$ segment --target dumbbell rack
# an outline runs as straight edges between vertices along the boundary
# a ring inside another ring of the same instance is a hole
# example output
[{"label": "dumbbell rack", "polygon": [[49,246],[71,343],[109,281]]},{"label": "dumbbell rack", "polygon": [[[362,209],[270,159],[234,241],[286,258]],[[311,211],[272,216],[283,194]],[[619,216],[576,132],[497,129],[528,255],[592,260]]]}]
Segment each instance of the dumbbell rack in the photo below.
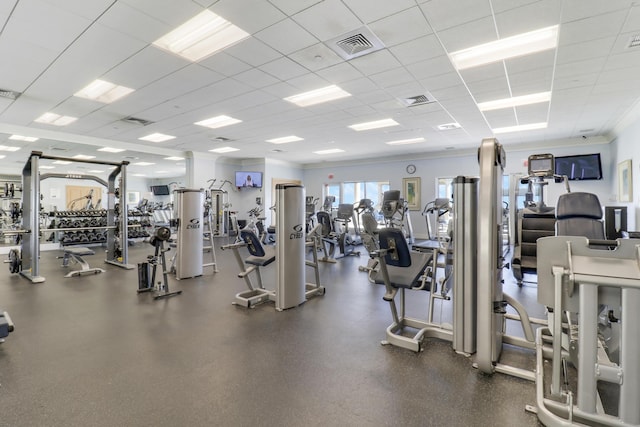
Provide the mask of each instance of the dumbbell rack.
[{"label": "dumbbell rack", "polygon": [[86,245],[92,243],[105,243],[107,240],[106,229],[100,227],[106,227],[107,223],[107,211],[102,209],[99,210],[58,211],[53,212],[54,218],[54,230],[62,233],[58,235],[58,240],[62,246],[77,245]]}]

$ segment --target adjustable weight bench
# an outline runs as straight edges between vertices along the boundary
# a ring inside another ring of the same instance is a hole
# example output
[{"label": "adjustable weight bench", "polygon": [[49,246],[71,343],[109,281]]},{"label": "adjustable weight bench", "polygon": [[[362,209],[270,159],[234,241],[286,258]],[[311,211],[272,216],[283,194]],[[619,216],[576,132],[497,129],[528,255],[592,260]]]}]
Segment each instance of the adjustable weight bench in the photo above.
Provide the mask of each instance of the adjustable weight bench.
[{"label": "adjustable weight bench", "polygon": [[64,251],[62,267],[69,267],[69,261],[79,264],[81,268],[78,270],[72,270],[63,277],[74,277],[86,274],[98,274],[104,272],[104,269],[90,266],[82,257],[95,254],[94,251],[86,247],[65,247]]}]

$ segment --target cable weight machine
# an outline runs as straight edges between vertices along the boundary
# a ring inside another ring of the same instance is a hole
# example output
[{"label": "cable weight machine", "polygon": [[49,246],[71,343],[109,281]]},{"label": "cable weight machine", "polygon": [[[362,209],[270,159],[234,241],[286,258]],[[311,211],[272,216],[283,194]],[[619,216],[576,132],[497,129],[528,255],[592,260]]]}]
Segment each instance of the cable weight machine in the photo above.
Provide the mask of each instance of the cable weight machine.
[{"label": "cable weight machine", "polygon": [[[21,250],[13,249],[9,254],[9,259],[4,262],[10,263],[10,272],[19,273],[33,283],[38,283],[46,281],[39,271],[40,243],[40,181],[48,177],[58,177],[76,179],[93,179],[105,185],[108,191],[107,214],[107,225],[98,227],[106,230],[106,247],[107,257],[104,262],[126,269],[131,269],[135,267],[128,264],[128,232],[127,213],[126,209],[118,209],[117,206],[126,206],[126,168],[129,162],[125,161],[119,163],[103,161],[87,160],[46,155],[38,151],[32,151],[23,169],[22,176],[22,223],[20,229],[8,232],[5,234],[22,234]],[[40,160],[54,160],[114,166],[106,182],[94,177],[79,175],[63,175],[59,174],[39,175],[39,168]]]}]

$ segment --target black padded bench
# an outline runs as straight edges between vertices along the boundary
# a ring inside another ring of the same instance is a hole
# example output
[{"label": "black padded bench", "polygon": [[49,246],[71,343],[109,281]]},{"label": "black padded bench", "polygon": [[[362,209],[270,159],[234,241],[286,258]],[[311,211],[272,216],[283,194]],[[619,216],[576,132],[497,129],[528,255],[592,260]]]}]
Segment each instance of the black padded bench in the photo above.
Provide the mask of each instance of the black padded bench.
[{"label": "black padded bench", "polygon": [[81,269],[71,271],[64,276],[67,277],[74,277],[86,274],[98,274],[104,272],[104,269],[95,267],[90,267],[88,263],[81,257],[85,256],[94,255],[94,251],[86,247],[65,247],[62,266],[65,267],[69,266],[69,262],[70,260],[80,265]]}]

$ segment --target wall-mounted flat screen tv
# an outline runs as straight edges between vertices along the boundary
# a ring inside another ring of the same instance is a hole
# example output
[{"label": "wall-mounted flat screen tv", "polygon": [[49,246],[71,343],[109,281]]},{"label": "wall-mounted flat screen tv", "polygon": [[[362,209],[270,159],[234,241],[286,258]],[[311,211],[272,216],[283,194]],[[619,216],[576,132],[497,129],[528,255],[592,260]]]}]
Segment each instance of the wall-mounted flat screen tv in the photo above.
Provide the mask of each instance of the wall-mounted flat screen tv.
[{"label": "wall-mounted flat screen tv", "polygon": [[590,154],[555,157],[555,175],[566,175],[569,180],[598,180],[602,179],[602,173],[601,158],[599,153]]},{"label": "wall-mounted flat screen tv", "polygon": [[170,195],[169,185],[158,185],[156,186],[151,186],[151,191],[154,195],[159,196]]},{"label": "wall-mounted flat screen tv", "polygon": [[262,172],[248,171],[235,171],[235,183],[236,187],[245,187],[262,188]]}]

